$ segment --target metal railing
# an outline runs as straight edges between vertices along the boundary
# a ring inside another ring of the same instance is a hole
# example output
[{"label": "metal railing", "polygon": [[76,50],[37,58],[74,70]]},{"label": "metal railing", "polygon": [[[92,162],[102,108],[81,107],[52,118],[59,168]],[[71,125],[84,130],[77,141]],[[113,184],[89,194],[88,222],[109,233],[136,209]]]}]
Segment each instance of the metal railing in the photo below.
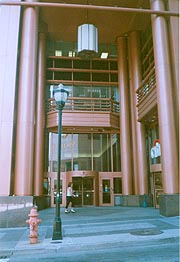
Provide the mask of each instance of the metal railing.
[{"label": "metal railing", "polygon": [[142,83],[139,87],[136,92],[137,94],[137,105],[143,101],[149,94],[153,90],[156,88],[156,84],[155,71],[155,67],[153,67],[150,71],[149,73],[142,82]]},{"label": "metal railing", "polygon": [[[97,98],[73,97],[69,97],[63,110],[73,111],[100,112],[109,112],[118,113],[119,111],[119,102],[109,98]],[[46,104],[46,112],[50,112],[55,111],[57,110],[57,106],[55,100],[52,98],[48,100]]]}]

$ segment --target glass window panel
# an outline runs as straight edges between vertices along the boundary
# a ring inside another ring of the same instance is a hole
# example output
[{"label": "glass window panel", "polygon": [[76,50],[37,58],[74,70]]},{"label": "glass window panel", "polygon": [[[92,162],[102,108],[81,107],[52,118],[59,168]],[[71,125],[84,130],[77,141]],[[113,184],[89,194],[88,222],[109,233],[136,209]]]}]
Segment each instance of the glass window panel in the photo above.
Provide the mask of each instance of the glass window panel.
[{"label": "glass window panel", "polygon": [[109,86],[93,86],[92,89],[92,97],[105,98],[109,98],[110,96],[109,94],[111,93],[109,92],[110,90]]},{"label": "glass window panel", "polygon": [[110,70],[118,70],[118,66],[117,61],[111,61],[110,64]]},{"label": "glass window panel", "polygon": [[50,187],[50,178],[44,178],[43,183],[43,194],[48,195],[50,195],[51,192]]},{"label": "glass window panel", "polygon": [[47,54],[50,56],[54,56],[55,52],[54,54],[54,42],[52,41],[47,40],[47,48],[46,46]]},{"label": "glass window panel", "polygon": [[67,59],[55,59],[54,62],[54,66],[57,68],[72,68],[72,61]]},{"label": "glass window panel", "polygon": [[109,52],[109,46],[106,44],[99,44],[98,51],[100,55],[102,52]]},{"label": "glass window panel", "polygon": [[55,41],[55,50],[62,50],[62,55],[68,57],[69,53],[69,51],[73,51],[73,43],[71,42],[61,42],[57,41],[56,43]]},{"label": "glass window panel", "polygon": [[83,180],[83,204],[86,205],[93,205],[94,201],[94,178],[92,177],[84,177]]},{"label": "glass window panel", "polygon": [[73,80],[76,81],[90,81],[90,73],[80,72],[74,72],[73,75]]},{"label": "glass window panel", "polygon": [[79,170],[91,170],[91,139],[89,139],[89,135],[87,134],[76,134],[75,137],[77,138],[73,140],[76,141],[77,139],[77,142],[74,142],[78,145],[75,147],[76,151],[76,152],[73,153],[73,162],[75,163],[74,168],[75,168]]},{"label": "glass window panel", "polygon": [[90,69],[90,61],[88,60],[74,60],[73,63],[73,67],[79,69]]},{"label": "glass window panel", "polygon": [[110,45],[110,55],[108,56],[113,57],[117,57],[117,45]]},{"label": "glass window panel", "polygon": [[114,177],[113,180],[113,184],[114,194],[122,194],[122,178],[118,177]]},{"label": "glass window panel", "polygon": [[103,82],[108,82],[109,80],[109,74],[107,73],[92,73],[92,81],[102,82],[105,81]]},{"label": "glass window panel", "polygon": [[95,98],[100,98],[101,96],[101,89],[98,87],[92,87],[92,97]]},{"label": "glass window panel", "polygon": [[93,61],[92,62],[92,68],[95,69],[104,70],[108,70],[108,61],[98,60],[97,61],[95,60]]},{"label": "glass window panel", "polygon": [[120,148],[120,135],[118,134],[113,134],[112,137],[112,141],[113,157],[113,171],[121,171],[121,163]]},{"label": "glass window panel", "polygon": [[111,171],[111,165],[110,142],[110,138],[109,134],[93,134],[93,160],[94,170],[103,171]]},{"label": "glass window panel", "polygon": [[73,202],[74,206],[82,206],[82,178],[80,177],[73,177],[72,179],[73,185],[73,189],[76,196],[77,197],[75,197]]},{"label": "glass window panel", "polygon": [[[112,134],[110,140],[110,134],[62,134],[61,141],[61,171],[80,170],[92,170],[92,166],[94,171],[95,170],[103,172],[121,171],[120,148],[120,134]],[[51,133],[50,139],[49,158],[50,171],[57,172],[57,155],[58,135]],[[112,165],[111,158],[113,162],[113,171],[111,168]],[[93,155],[93,167],[92,164],[92,153]],[[112,153],[110,152],[112,147]]]},{"label": "glass window panel", "polygon": [[110,184],[110,180],[108,179],[104,179],[102,180],[103,192],[103,204],[107,204],[111,203],[111,195]]},{"label": "glass window panel", "polygon": [[76,147],[75,141],[74,140],[72,134],[63,134],[61,137],[61,171],[68,171],[72,170],[71,166],[72,160],[72,153],[74,149],[74,147]]},{"label": "glass window panel", "polygon": [[119,96],[118,87],[114,86],[112,86],[111,89],[111,98],[118,102],[119,102]]},{"label": "glass window panel", "polygon": [[74,87],[73,94],[74,92],[74,97],[91,97],[91,87],[89,86],[79,86],[75,85]]}]

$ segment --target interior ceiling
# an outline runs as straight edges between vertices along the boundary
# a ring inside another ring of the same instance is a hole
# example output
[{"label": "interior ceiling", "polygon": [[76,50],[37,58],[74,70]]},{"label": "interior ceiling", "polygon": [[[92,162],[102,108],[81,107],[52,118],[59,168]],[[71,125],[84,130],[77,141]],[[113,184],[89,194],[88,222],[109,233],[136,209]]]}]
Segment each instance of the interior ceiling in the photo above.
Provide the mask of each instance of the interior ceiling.
[{"label": "interior ceiling", "polygon": [[[43,22],[47,23],[48,29],[48,37],[52,40],[56,41],[71,42],[77,42],[77,34],[78,26],[85,23],[91,23],[95,25],[98,29],[98,43],[115,43],[116,37],[127,33],[134,30],[145,30],[150,22],[150,15],[148,14],[127,12],[115,11],[100,10],[76,8],[52,7],[41,7],[40,16]],[[150,9],[149,4],[149,0],[73,0],[57,1],[59,0],[51,1],[46,0],[40,2],[48,2],[70,4],[90,5],[101,6],[123,7],[130,8],[146,9]]]}]

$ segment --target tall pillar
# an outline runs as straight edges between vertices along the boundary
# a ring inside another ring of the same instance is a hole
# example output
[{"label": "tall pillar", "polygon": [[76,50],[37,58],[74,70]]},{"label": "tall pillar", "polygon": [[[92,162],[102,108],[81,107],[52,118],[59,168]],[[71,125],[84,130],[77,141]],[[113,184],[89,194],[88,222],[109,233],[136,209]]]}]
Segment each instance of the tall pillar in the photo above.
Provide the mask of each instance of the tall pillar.
[{"label": "tall pillar", "polygon": [[45,82],[46,78],[45,75],[46,53],[46,34],[43,29],[41,24],[39,36],[38,61],[37,87],[36,113],[36,118],[35,139],[35,144],[34,171],[34,195],[39,196],[43,194],[43,187],[44,155],[44,130],[45,120],[44,122],[45,114],[45,110],[44,106],[45,102]]},{"label": "tall pillar", "polygon": [[134,172],[136,184],[135,185],[135,193],[142,195],[148,193],[148,182],[147,165],[146,161],[145,138],[145,134],[144,127],[141,123],[137,121],[138,117],[138,113],[136,105],[136,91],[141,83],[141,74],[140,51],[140,45],[139,32],[136,31],[129,34],[129,54],[130,58],[129,65],[130,69],[131,97],[131,105],[132,127],[133,150],[133,156]]},{"label": "tall pillar", "polygon": [[[175,120],[177,130],[179,127],[179,108],[179,61],[179,17],[175,17],[171,16],[173,17],[169,17],[169,28],[168,28],[170,40],[170,51],[172,66],[172,70],[171,70],[173,81],[173,96],[175,107],[174,106],[175,110],[176,122]],[[168,7],[169,11],[178,11],[179,9],[179,0],[168,0]],[[177,139],[179,139],[179,135],[178,131],[177,132]]]},{"label": "tall pillar", "polygon": [[[135,100],[133,87],[132,76],[133,72],[132,71],[132,67],[133,66],[129,65],[129,78],[130,94],[130,102],[131,122],[131,126],[132,144],[132,148],[131,152],[132,156],[133,172],[133,179],[134,193],[137,194],[138,194],[138,174],[137,157],[137,153],[136,148],[137,150],[136,137],[137,137],[136,132],[136,115],[134,110],[136,102]],[[128,62],[130,65],[130,61],[132,61],[130,49],[129,36],[128,39]]]},{"label": "tall pillar", "polygon": [[33,7],[25,7],[23,11],[22,24],[22,35],[21,44],[20,65],[19,78],[18,101],[17,126],[16,147],[15,170],[15,181],[14,190],[16,195],[33,195],[33,169],[34,147],[34,127],[35,105],[36,79],[37,48],[38,32],[37,28],[38,18],[38,13],[37,8]]},{"label": "tall pillar", "polygon": [[16,100],[16,84],[17,80],[16,78],[18,54],[18,41],[19,37],[20,15],[20,7],[5,6],[1,6],[0,15],[0,192],[1,196],[7,196],[11,194],[10,189],[12,183],[13,185],[13,179],[12,175],[13,163],[14,152],[13,151],[14,129],[15,109],[14,111]]},{"label": "tall pillar", "polygon": [[[162,154],[162,166],[163,186],[165,194],[174,194],[178,193],[179,188],[178,177],[178,143],[176,133],[175,114],[173,104],[173,91],[170,59],[168,37],[167,26],[165,17],[152,15],[152,29],[153,33],[154,53],[155,60],[156,80],[157,91],[158,113],[159,120],[160,138]],[[160,0],[151,0],[151,8],[154,10],[165,10],[164,1]]]},{"label": "tall pillar", "polygon": [[117,38],[118,60],[118,72],[120,96],[120,130],[121,152],[121,162],[123,177],[122,181],[123,189],[123,195],[129,195],[133,193],[132,190],[132,173],[131,150],[131,143],[130,120],[130,111],[129,88],[128,76],[127,49],[127,41],[126,37],[119,37]]}]

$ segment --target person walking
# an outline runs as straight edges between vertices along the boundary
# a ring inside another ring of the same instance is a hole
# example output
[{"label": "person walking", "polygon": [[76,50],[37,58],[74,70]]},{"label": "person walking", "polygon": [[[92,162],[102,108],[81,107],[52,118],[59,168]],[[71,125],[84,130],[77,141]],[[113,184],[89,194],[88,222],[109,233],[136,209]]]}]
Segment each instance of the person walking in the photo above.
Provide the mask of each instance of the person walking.
[{"label": "person walking", "polygon": [[73,184],[74,183],[70,182],[68,184],[66,195],[66,206],[65,213],[69,213],[68,207],[70,207],[70,212],[74,213],[76,212],[73,208],[73,195],[74,197],[73,192]]}]

